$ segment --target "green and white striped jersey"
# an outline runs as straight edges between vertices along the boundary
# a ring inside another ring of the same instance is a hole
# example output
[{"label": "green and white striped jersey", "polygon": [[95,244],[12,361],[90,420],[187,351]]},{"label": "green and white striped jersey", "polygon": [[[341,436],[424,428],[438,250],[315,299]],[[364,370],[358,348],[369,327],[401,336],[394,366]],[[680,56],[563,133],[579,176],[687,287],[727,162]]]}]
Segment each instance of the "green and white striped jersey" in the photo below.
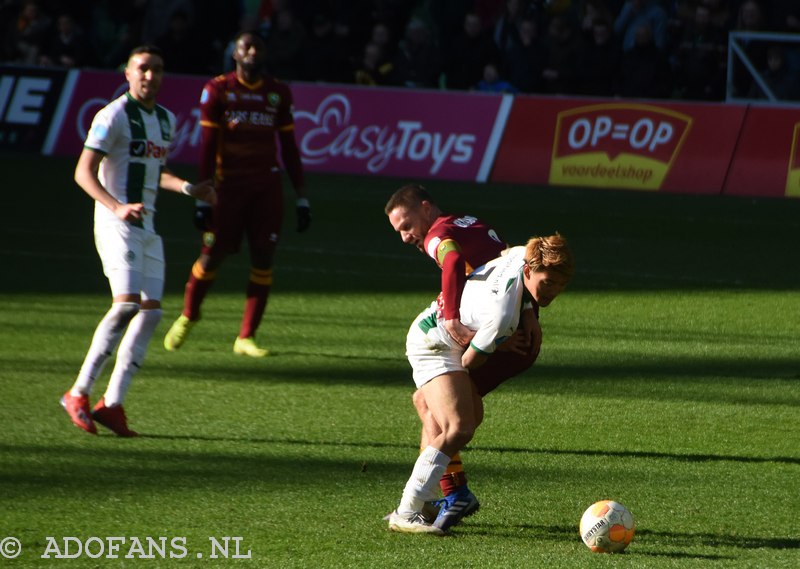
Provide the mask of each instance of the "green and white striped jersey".
[{"label": "green and white striped jersey", "polygon": [[[99,178],[105,189],[121,203],[143,203],[146,210],[142,224],[146,230],[154,231],[154,220],[155,206],[161,171],[166,164],[169,148],[175,135],[176,119],[172,112],[157,104],[153,110],[147,110],[126,92],[99,111],[94,118],[84,146],[105,155],[99,169]],[[112,212],[98,202],[95,206],[95,224],[120,222]]]}]

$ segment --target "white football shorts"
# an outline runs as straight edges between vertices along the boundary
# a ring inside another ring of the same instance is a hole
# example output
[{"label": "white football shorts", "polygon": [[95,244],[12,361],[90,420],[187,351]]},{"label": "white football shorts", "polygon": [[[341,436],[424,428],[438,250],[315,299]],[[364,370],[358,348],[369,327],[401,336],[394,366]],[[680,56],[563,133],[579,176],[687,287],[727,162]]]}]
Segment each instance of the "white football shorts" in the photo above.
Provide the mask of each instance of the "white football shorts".
[{"label": "white football shorts", "polygon": [[165,262],[162,238],[157,234],[123,222],[119,223],[96,225],[94,234],[96,247],[102,263],[104,274],[108,278],[112,296],[127,294],[141,294],[142,300],[160,300],[163,295],[165,275]]},{"label": "white football shorts", "polygon": [[468,371],[462,366],[461,360],[464,348],[457,344],[447,332],[439,326],[430,327],[427,332],[423,329],[428,327],[422,322],[431,317],[431,310],[426,310],[417,317],[410,327],[406,341],[406,355],[412,368],[412,376],[417,389],[421,387],[436,377],[447,373]]}]

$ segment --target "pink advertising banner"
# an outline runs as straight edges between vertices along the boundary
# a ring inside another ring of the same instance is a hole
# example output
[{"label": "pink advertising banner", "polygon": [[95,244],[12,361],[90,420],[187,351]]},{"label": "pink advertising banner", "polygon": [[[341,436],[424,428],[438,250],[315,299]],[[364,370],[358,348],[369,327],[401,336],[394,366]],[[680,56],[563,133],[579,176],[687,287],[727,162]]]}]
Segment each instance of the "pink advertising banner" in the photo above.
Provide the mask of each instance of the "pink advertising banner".
[{"label": "pink advertising banner", "polygon": [[495,95],[462,95],[457,97],[444,92],[391,89],[350,88],[298,84],[294,88],[297,137],[304,163],[309,169],[329,172],[392,176],[408,178],[439,178],[453,180],[476,180],[493,132],[503,97]]},{"label": "pink advertising banner", "polygon": [[[82,71],[79,76],[72,91],[70,103],[61,119],[60,133],[52,149],[52,154],[77,156],[80,152],[94,116],[107,103],[123,94],[127,89],[127,83],[122,73]],[[159,102],[177,115],[177,134],[175,143],[170,152],[170,162],[194,164],[197,159],[197,148],[200,139],[199,112],[197,106],[205,80],[199,77],[165,77]]]},{"label": "pink advertising banner", "polygon": [[[495,95],[474,95],[455,97],[444,92],[362,88],[342,86],[326,86],[298,83],[291,86],[295,100],[296,137],[304,163],[308,171],[403,177],[413,179],[439,178],[453,180],[476,180],[489,145],[503,97]],[[80,73],[62,122],[61,132],[52,150],[53,155],[75,155],[79,153],[94,114],[108,102],[125,91],[126,83],[122,74],[86,71]],[[198,102],[205,78],[172,76],[166,78],[158,101],[177,115],[178,133],[170,158],[171,163],[195,164],[200,135]]]}]

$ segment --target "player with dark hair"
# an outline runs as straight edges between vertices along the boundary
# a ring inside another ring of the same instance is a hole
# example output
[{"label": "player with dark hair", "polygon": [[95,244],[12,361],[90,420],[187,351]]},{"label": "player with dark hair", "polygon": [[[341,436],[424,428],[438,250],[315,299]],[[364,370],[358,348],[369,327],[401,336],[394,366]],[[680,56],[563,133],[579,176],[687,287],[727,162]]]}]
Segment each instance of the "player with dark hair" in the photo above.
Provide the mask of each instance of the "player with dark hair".
[{"label": "player with dark hair", "polygon": [[[74,424],[88,433],[97,434],[96,421],[123,437],[137,436],[129,427],[122,404],[134,375],[142,365],[149,342],[162,315],[161,302],[164,287],[165,265],[162,240],[153,227],[158,187],[212,202],[217,198],[210,180],[195,186],[173,174],[165,167],[170,147],[175,135],[176,119],[173,113],[156,103],[164,72],[163,56],[157,47],[145,45],[132,49],[125,70],[129,90],[100,110],[94,118],[75,171],[75,181],[95,202],[94,226],[95,242],[112,294],[112,306],[96,328],[90,347],[73,387],[63,395],[61,402]],[[89,397],[94,383],[119,344],[116,362],[104,395],[90,412]]]},{"label": "player with dark hair", "polygon": [[476,332],[466,349],[454,339],[444,325],[444,317],[440,302],[435,301],[414,320],[407,335],[406,354],[411,365],[415,384],[424,395],[429,411],[438,427],[438,432],[422,450],[406,483],[398,508],[389,515],[389,529],[400,532],[443,534],[460,521],[477,502],[469,492],[456,501],[445,498],[434,520],[428,518],[425,506],[436,498],[435,486],[455,455],[470,441],[483,419],[483,402],[473,374],[489,361],[496,350],[512,350],[527,346],[530,338],[519,328],[521,313],[528,304],[535,310],[549,305],[565,288],[574,273],[573,257],[565,239],[559,233],[546,237],[531,238],[525,246],[515,247],[471,273],[464,288],[460,306],[460,316],[464,325]]},{"label": "player with dark hair", "polygon": [[[475,334],[461,323],[459,310],[462,292],[468,275],[474,269],[501,255],[507,246],[494,229],[484,222],[472,216],[447,214],[442,211],[425,188],[417,184],[408,184],[395,191],[384,208],[390,222],[405,243],[413,245],[431,257],[441,269],[441,292],[438,300],[443,316],[443,325],[451,337],[460,345],[466,346]],[[521,373],[531,367],[535,361],[541,344],[541,331],[535,310],[524,310],[521,320],[521,329],[525,331],[526,344],[513,351],[502,351],[494,353],[485,365],[470,373],[481,397],[493,390],[504,381]],[[454,506],[463,505],[469,515],[478,509],[479,503],[469,491],[460,453],[456,453],[440,482],[444,495]],[[422,389],[414,392],[413,401],[422,423],[421,448],[425,448],[439,433],[439,427],[430,414]]]},{"label": "player with dark hair", "polygon": [[251,266],[242,321],[233,349],[234,353],[255,357],[265,357],[269,351],[255,344],[255,335],[264,314],[273,281],[273,261],[282,226],[283,208],[282,176],[278,161],[278,141],[281,159],[296,193],[297,231],[308,230],[311,220],[310,204],[305,195],[303,167],[294,135],[293,102],[291,91],[287,85],[264,73],[265,45],[260,36],[253,32],[243,32],[236,38],[233,56],[236,70],[214,78],[205,84],[200,101],[202,135],[200,165],[201,175],[213,177],[219,198],[215,206],[199,203],[196,214],[197,225],[203,231],[201,254],[192,267],[185,289],[183,311],[165,336],[164,347],[172,352],[182,346],[192,328],[201,317],[201,305],[215,280],[219,268],[228,255],[238,252],[244,237],[248,241]]}]

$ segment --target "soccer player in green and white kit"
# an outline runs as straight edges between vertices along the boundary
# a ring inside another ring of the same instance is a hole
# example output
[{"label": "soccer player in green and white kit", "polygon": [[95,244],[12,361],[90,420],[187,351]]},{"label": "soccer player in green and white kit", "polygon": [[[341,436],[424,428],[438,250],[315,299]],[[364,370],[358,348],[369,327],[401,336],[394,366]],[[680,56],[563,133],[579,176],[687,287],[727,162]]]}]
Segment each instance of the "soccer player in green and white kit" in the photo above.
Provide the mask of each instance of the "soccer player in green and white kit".
[{"label": "soccer player in green and white kit", "polygon": [[[147,346],[162,315],[161,301],[164,285],[165,266],[162,241],[154,229],[155,204],[158,187],[211,202],[216,200],[215,189],[210,181],[194,185],[172,174],[165,166],[169,147],[175,135],[176,121],[174,114],[156,103],[164,72],[163,58],[158,47],[145,45],[132,49],[125,71],[129,90],[99,111],[93,121],[75,171],[75,181],[95,202],[94,231],[96,245],[113,297],[111,308],[97,326],[89,349],[74,385],[63,395],[61,402],[74,424],[88,433],[96,434],[96,421],[122,436],[137,436],[129,427],[122,404],[133,376],[142,364]],[[116,362],[104,395],[90,412],[89,398],[94,382],[119,344]]]},{"label": "soccer player in green and white kit", "polygon": [[453,456],[469,442],[483,419],[483,403],[470,372],[484,363],[495,350],[513,350],[528,340],[519,326],[520,316],[523,309],[546,307],[563,291],[574,273],[574,261],[565,239],[558,234],[547,237],[531,238],[525,246],[515,247],[471,273],[464,288],[460,308],[460,321],[468,328],[476,331],[466,350],[447,332],[442,307],[435,301],[414,320],[407,335],[406,352],[417,388],[423,392],[428,407],[439,428],[439,433],[420,454],[405,488],[399,506],[389,517],[389,529],[399,532],[443,534],[462,519],[469,505],[444,502],[433,523],[426,516],[426,503],[435,500],[437,484]]}]

